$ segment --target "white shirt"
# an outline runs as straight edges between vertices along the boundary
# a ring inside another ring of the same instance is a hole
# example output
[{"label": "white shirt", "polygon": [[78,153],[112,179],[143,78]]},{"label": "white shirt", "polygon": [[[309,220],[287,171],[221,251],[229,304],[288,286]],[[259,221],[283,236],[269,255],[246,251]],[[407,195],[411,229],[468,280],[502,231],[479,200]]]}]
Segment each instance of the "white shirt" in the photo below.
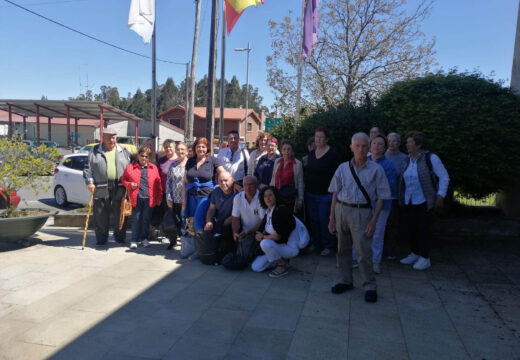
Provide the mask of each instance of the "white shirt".
[{"label": "white shirt", "polygon": [[266,224],[264,228],[264,231],[268,234],[272,234],[276,231],[275,230],[272,224],[272,216],[274,209],[275,208],[266,211]]},{"label": "white shirt", "polygon": [[242,151],[239,147],[233,154],[229,146],[220,150],[217,157],[225,160],[224,167],[232,176],[235,181],[242,180],[246,174],[245,174],[244,170],[245,166],[244,165],[249,159],[249,155],[246,149]]},{"label": "white shirt", "polygon": [[249,230],[258,224],[260,220],[262,220],[265,214],[265,210],[260,206],[259,197],[259,192],[258,189],[251,203],[247,201],[244,190],[237,195],[236,195],[233,201],[233,205],[232,216],[235,217],[240,218],[241,220],[243,231],[247,231]]},{"label": "white shirt", "polygon": [[[426,202],[421,184],[420,184],[418,175],[417,164],[418,156],[413,161],[410,157],[409,165],[403,174],[405,185],[404,203],[416,205]],[[430,157],[433,172],[436,174],[439,179],[438,190],[437,194],[444,198],[446,195],[449,182],[449,176],[447,171],[438,156],[432,153]]]}]

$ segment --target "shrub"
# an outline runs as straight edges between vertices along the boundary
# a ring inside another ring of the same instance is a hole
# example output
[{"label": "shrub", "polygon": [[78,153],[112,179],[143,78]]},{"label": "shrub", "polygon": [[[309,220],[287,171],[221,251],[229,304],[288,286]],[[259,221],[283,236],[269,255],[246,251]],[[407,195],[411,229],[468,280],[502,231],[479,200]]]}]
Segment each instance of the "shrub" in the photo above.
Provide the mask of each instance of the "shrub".
[{"label": "shrub", "polygon": [[383,115],[388,128],[404,135],[407,131],[416,130],[424,132],[429,140],[424,148],[437,153],[448,170],[453,187],[462,195],[477,198],[482,198],[490,194],[506,189],[517,183],[520,176],[520,97],[493,81],[485,78],[479,73],[439,73],[420,78],[395,83],[392,88],[379,99],[377,107]]}]

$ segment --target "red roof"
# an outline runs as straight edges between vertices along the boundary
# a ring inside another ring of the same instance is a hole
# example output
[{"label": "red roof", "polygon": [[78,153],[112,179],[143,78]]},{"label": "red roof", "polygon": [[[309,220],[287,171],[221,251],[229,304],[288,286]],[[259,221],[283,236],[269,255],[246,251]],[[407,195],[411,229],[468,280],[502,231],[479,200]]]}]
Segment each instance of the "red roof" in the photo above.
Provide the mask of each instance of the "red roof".
[{"label": "red roof", "polygon": [[[226,120],[233,120],[238,121],[243,119],[245,115],[245,109],[237,108],[224,108],[224,115]],[[194,107],[194,115],[205,120],[206,116],[206,107]],[[169,109],[165,111],[158,115],[158,117],[162,117],[171,111],[177,109],[181,109],[184,111],[185,107],[181,105]],[[260,122],[260,116],[252,109],[248,109],[248,116],[255,118]],[[220,119],[220,108],[215,108],[215,119]]]}]

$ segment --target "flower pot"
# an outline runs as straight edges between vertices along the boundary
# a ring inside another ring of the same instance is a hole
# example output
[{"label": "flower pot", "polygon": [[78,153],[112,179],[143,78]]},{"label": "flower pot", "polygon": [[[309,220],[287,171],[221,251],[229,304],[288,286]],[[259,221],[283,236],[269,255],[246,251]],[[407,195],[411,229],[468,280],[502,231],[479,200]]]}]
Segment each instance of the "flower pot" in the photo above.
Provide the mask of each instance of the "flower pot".
[{"label": "flower pot", "polygon": [[[38,209],[44,213],[36,215],[7,218],[0,218],[0,242],[13,242],[22,240],[32,235],[42,227],[50,216],[55,215],[57,211],[50,212],[52,211]],[[36,210],[34,209],[23,209],[26,210]]]}]

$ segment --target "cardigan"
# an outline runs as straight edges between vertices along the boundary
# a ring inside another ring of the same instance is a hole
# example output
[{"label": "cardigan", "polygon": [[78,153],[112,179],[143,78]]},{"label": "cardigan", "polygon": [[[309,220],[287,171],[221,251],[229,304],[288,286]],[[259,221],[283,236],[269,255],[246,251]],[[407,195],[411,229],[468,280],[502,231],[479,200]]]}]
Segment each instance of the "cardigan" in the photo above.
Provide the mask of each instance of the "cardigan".
[{"label": "cardigan", "polygon": [[[296,206],[299,207],[303,204],[304,194],[304,186],[303,169],[301,161],[297,159],[294,159],[296,163],[293,165],[294,179],[295,184],[298,194],[296,201]],[[275,186],[276,174],[280,165],[280,159],[277,159],[274,166],[272,175],[270,183],[271,186]]]},{"label": "cardigan", "polygon": [[[296,227],[296,223],[293,215],[291,210],[287,207],[283,205],[277,205],[274,209],[272,215],[272,223],[274,230],[282,237],[275,242],[282,243],[287,243],[289,237],[292,232]],[[265,214],[260,225],[259,231],[262,232],[264,231],[267,220],[267,214]]]}]

